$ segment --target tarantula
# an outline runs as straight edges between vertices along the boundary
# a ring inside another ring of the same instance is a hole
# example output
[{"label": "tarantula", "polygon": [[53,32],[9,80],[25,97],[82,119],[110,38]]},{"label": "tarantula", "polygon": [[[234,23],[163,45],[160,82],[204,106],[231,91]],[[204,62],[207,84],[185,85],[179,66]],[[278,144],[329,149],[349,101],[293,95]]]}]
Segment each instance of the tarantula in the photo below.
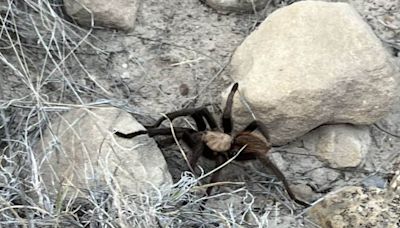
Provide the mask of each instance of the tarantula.
[{"label": "tarantula", "polygon": [[[265,165],[270,168],[273,172],[283,183],[290,197],[297,203],[305,206],[309,206],[309,204],[297,198],[292,191],[284,175],[274,163],[268,158],[268,153],[272,146],[270,142],[269,134],[265,126],[262,122],[255,120],[253,121],[241,131],[237,133],[232,133],[233,125],[231,114],[234,94],[238,89],[238,83],[235,83],[230,91],[222,116],[222,127],[223,131],[221,131],[213,117],[206,107],[193,108],[180,110],[167,114],[159,119],[152,126],[145,126],[146,130],[126,134],[119,132],[115,132],[116,135],[123,138],[132,138],[139,135],[147,134],[151,137],[159,135],[172,135],[171,128],[158,128],[166,118],[172,120],[178,117],[185,116],[189,116],[193,118],[197,126],[197,130],[183,127],[173,127],[177,138],[183,141],[193,151],[188,155],[189,167],[195,167],[200,155],[210,159],[216,160],[216,168],[234,156],[240,151],[235,160],[249,160],[258,159]],[[216,182],[219,176],[218,170],[211,177],[210,183]],[[253,133],[257,130],[260,132],[263,138]],[[211,186],[205,191],[209,195],[211,192]],[[210,130],[206,129],[208,124]]]}]

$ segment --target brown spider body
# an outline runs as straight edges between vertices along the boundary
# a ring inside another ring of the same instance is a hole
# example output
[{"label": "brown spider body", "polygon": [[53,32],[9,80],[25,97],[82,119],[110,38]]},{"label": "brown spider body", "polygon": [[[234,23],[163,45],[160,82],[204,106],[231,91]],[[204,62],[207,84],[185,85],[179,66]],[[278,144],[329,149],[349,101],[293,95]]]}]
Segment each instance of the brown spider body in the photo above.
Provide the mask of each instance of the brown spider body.
[{"label": "brown spider body", "polygon": [[[258,155],[263,155],[267,154],[271,147],[270,143],[263,139],[259,136],[251,132],[241,132],[233,138],[229,135],[225,133],[214,131],[207,131],[203,133],[201,139],[209,149],[217,153],[214,155],[224,154],[231,155],[227,157],[231,157],[242,149],[241,154],[237,158],[237,160],[245,160],[254,159]],[[243,157],[250,157],[247,159]]]},{"label": "brown spider body", "polygon": [[201,139],[210,150],[214,152],[212,155],[205,156],[212,159],[216,156],[223,154],[228,158],[231,158],[243,148],[244,148],[236,158],[236,160],[250,160],[255,159],[259,156],[267,155],[272,145],[266,140],[254,133],[245,131],[239,133],[233,138],[228,134],[216,131],[207,131],[203,133]]},{"label": "brown spider body", "polygon": [[238,152],[241,148],[245,146],[245,147],[241,153],[236,159],[239,160],[248,160],[255,159],[259,156],[263,156],[267,154],[271,148],[271,144],[254,133],[244,131],[246,132],[241,132],[235,136],[234,141],[233,139],[232,149],[231,149],[234,153]]},{"label": "brown spider body", "polygon": [[216,131],[206,131],[202,136],[202,141],[206,144],[208,148],[216,152],[225,152],[231,149],[232,139],[232,137],[228,134]]},{"label": "brown spider body", "polygon": [[[273,172],[283,183],[290,197],[298,203],[307,206],[307,203],[297,199],[291,190],[289,185],[284,175],[274,163],[268,158],[268,153],[271,148],[268,131],[262,122],[255,120],[250,123],[241,131],[237,133],[233,133],[233,125],[231,113],[234,95],[238,88],[238,84],[235,83],[228,96],[226,105],[223,112],[222,119],[222,131],[206,107],[195,108],[191,109],[185,109],[169,113],[162,117],[154,124],[150,126],[146,126],[146,130],[126,134],[119,132],[114,132],[117,136],[125,138],[132,138],[138,135],[147,134],[150,136],[165,135],[172,135],[171,128],[158,128],[166,118],[172,120],[178,117],[185,116],[191,116],[196,123],[197,129],[186,128],[182,127],[175,127],[173,131],[177,134],[177,138],[182,140],[190,148],[191,152],[188,157],[189,167],[192,172],[201,156],[215,160],[217,166],[221,165],[230,158],[237,155],[236,160],[249,160],[258,159],[266,166],[270,168]],[[218,181],[219,170],[212,175],[210,183]],[[206,189],[208,196],[211,192],[212,186]],[[256,134],[257,130],[261,135]]]}]

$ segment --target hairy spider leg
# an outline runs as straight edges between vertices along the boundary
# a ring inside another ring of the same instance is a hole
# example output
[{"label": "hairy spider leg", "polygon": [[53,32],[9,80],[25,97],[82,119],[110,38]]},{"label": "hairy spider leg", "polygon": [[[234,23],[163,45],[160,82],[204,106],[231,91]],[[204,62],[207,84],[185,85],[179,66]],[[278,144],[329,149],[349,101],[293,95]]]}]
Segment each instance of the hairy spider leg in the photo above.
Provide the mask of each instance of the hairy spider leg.
[{"label": "hairy spider leg", "polygon": [[[135,137],[139,135],[147,134],[151,137],[158,135],[171,135],[171,128],[149,128],[146,130],[142,130],[135,132],[126,134],[118,131],[113,134],[117,135],[118,137],[127,138],[131,138]],[[174,132],[181,135],[184,132],[194,132],[196,131],[190,128],[176,127],[174,127]]]},{"label": "hairy spider leg", "polygon": [[191,149],[191,151],[188,155],[189,165],[194,169],[199,159],[203,153],[205,148],[205,146],[203,142],[201,140],[201,135],[199,134],[194,134],[194,135],[188,132],[184,132],[182,135],[182,141],[184,141],[187,146]]},{"label": "hairy spider leg", "polygon": [[270,139],[270,136],[266,126],[260,121],[259,120],[255,120],[250,123],[250,124],[245,127],[243,131],[254,132],[252,131],[258,130],[269,143]]},{"label": "hairy spider leg", "polygon": [[191,116],[195,121],[197,126],[197,130],[200,131],[205,131],[207,128],[206,124],[201,114],[195,113],[194,112]]},{"label": "hairy spider leg", "polygon": [[[201,134],[191,134],[191,133],[187,131],[182,133],[182,139],[185,143],[191,150],[191,152],[188,156],[189,164],[192,168],[195,168],[195,166],[202,155],[206,157],[210,158],[213,156],[213,152],[209,149],[201,139]],[[223,155],[219,155],[214,159],[216,159],[216,163],[214,169],[218,167],[224,163],[228,159]],[[218,181],[220,173],[220,170],[217,171],[211,175],[211,178],[209,183],[214,183]],[[210,195],[211,192],[213,187],[211,186],[206,189],[206,195]]]},{"label": "hairy spider leg", "polygon": [[[261,149],[254,150],[254,148],[250,149],[252,152],[249,151],[249,148],[245,149],[236,159],[237,160],[250,160],[255,159],[259,156],[262,155],[267,154],[270,149],[270,145],[264,144],[267,142],[265,142],[261,139],[253,134],[250,133],[254,131],[258,130],[266,140],[268,143],[270,140],[269,133],[265,125],[261,122],[257,120],[254,120],[249,124],[241,131],[237,134],[236,133],[235,139],[240,138],[244,136],[247,138],[249,146],[253,148],[255,144],[256,145],[262,144],[266,146],[264,150],[264,146],[258,148],[260,148]],[[240,149],[241,148],[236,148],[236,150]],[[254,153],[255,150],[258,153]]]},{"label": "hairy spider leg", "polygon": [[223,112],[222,119],[222,125],[224,132],[225,133],[229,134],[232,132],[233,128],[232,115],[231,116],[232,111],[233,99],[236,92],[238,88],[238,83],[235,83],[232,88],[228,96],[225,107]]},{"label": "hairy spider leg", "polygon": [[[257,154],[258,159],[267,167],[271,170],[276,177],[283,183],[286,190],[291,199],[295,201],[297,203],[304,206],[310,206],[310,204],[299,199],[298,199],[292,191],[284,175],[276,165],[272,162],[268,156],[268,151],[264,154]],[[270,137],[268,131],[266,127],[261,121],[255,120],[250,123],[243,131],[247,131],[251,132],[257,130],[263,135],[263,137],[269,141]]]},{"label": "hairy spider leg", "polygon": [[300,199],[298,199],[292,191],[284,175],[276,165],[269,159],[267,155],[262,155],[264,156],[259,156],[259,160],[266,166],[269,167],[276,177],[277,176],[284,185],[285,188],[290,198],[300,205],[306,206],[306,207],[310,206],[310,204]]},{"label": "hairy spider leg", "polygon": [[[219,155],[216,159],[216,164],[214,169],[220,166],[227,161],[227,158],[225,156],[221,155]],[[216,183],[219,179],[221,169],[218,170],[212,174],[211,178],[209,182],[209,184]],[[207,197],[208,195],[209,197],[212,191],[213,187],[214,186],[209,186],[206,190]]]},{"label": "hairy spider leg", "polygon": [[[208,184],[212,184],[218,182],[221,170],[222,169],[219,169],[212,174],[210,180]],[[219,155],[216,159],[216,164],[213,170],[218,167],[225,163],[227,160],[227,158],[221,155]],[[205,206],[208,199],[206,198],[204,199],[203,199],[200,205],[201,212],[205,210]],[[207,187],[206,192],[206,196],[210,196],[212,192],[214,186],[210,185],[212,186]]]},{"label": "hairy spider leg", "polygon": [[160,126],[162,122],[167,119],[166,118],[166,117],[171,120],[171,121],[176,118],[178,117],[185,116],[190,116],[195,120],[196,124],[199,129],[199,131],[205,130],[206,129],[206,125],[204,121],[204,119],[205,119],[212,130],[218,129],[218,126],[215,120],[211,114],[205,106],[197,108],[185,109],[173,112],[166,114],[166,116],[167,117],[163,116],[157,120],[155,124],[148,126],[145,127],[148,128],[155,128]]},{"label": "hairy spider leg", "polygon": [[[184,131],[182,135],[181,140],[189,147],[191,151],[188,155],[188,157],[190,168],[194,169],[199,159],[202,155],[208,158],[212,158],[216,159],[216,163],[214,169],[218,167],[223,164],[227,160],[226,156],[222,155],[217,155],[217,157],[216,158],[213,152],[213,151],[209,149],[201,139],[201,134],[200,132],[196,134],[189,131]],[[220,169],[214,173],[212,175],[209,183],[214,183],[218,181],[220,173]],[[210,195],[212,189],[212,185],[206,189],[207,196],[208,195]]]},{"label": "hairy spider leg", "polygon": [[[204,148],[204,143],[200,140],[201,134],[192,134],[196,132],[196,131],[190,128],[174,127],[174,131],[178,140],[182,140],[190,149],[191,151],[188,155],[189,165],[190,165],[189,169],[193,168],[196,164],[199,158],[203,154]],[[139,135],[147,134],[151,137],[160,135],[167,136],[171,136],[172,134],[171,128],[150,128],[145,131],[144,130],[132,133],[126,134],[119,132],[115,132],[116,135],[123,138],[132,138]],[[174,139],[170,138],[168,141],[174,142]]]},{"label": "hairy spider leg", "polygon": [[130,139],[131,138],[133,138],[139,135],[146,134],[147,134],[147,131],[145,130],[140,130],[140,131],[129,133],[126,134],[118,131],[114,132],[114,134],[118,136],[118,137]]}]

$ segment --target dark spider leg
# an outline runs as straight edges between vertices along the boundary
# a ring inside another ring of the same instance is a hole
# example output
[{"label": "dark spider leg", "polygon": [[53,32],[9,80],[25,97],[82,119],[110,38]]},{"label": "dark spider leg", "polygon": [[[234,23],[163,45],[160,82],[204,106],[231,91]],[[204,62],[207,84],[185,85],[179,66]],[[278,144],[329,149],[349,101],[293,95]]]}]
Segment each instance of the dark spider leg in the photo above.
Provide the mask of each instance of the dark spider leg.
[{"label": "dark spider leg", "polygon": [[258,120],[254,120],[248,126],[247,125],[243,131],[247,131],[251,132],[257,130],[261,131],[260,132],[263,136],[269,143],[270,139],[269,133],[266,127],[262,122]]},{"label": "dark spider leg", "polygon": [[269,159],[267,155],[262,155],[264,156],[259,156],[260,161],[266,166],[270,168],[274,174],[276,176],[281,180],[288,194],[292,200],[299,204],[307,207],[311,205],[310,204],[302,200],[298,199],[292,191],[284,175],[274,163]]},{"label": "dark spider leg", "polygon": [[[211,180],[210,178],[209,184],[212,184],[217,182],[218,181],[221,169],[219,169],[211,175]],[[219,155],[221,156],[217,156],[216,160],[216,164],[214,169],[222,165],[227,159],[223,156]],[[203,200],[202,201],[200,205],[200,210],[203,211],[205,210],[205,206],[208,199],[207,198]],[[209,186],[206,190],[206,196],[210,196],[213,188],[213,186]]]},{"label": "dark spider leg", "polygon": [[195,121],[197,126],[197,130],[200,131],[205,131],[206,129],[206,124],[204,120],[201,115],[197,113],[193,113],[191,116]]},{"label": "dark spider leg", "polygon": [[[209,184],[215,183],[218,181],[220,173],[221,170],[218,170],[212,174],[210,179]],[[218,156],[216,159],[217,162],[214,169],[218,167],[224,163],[227,159],[223,156]],[[205,206],[208,199],[206,198],[201,202],[200,206],[200,210],[203,211],[206,209]],[[206,190],[206,196],[210,196],[211,192],[213,188],[213,186],[209,186]]]},{"label": "dark spider leg", "polygon": [[207,122],[212,130],[217,130],[218,128],[218,126],[214,118],[207,108],[204,108],[201,112],[202,117],[206,119]]},{"label": "dark spider leg", "polygon": [[[181,140],[190,148],[191,152],[188,157],[189,163],[189,170],[191,170],[196,164],[199,158],[203,154],[204,144],[200,139],[201,135],[195,133],[196,131],[190,128],[184,128],[178,127],[173,129],[178,140]],[[123,138],[131,138],[143,134],[147,134],[151,137],[159,135],[169,136],[172,135],[171,128],[151,128],[146,131],[140,131],[128,134],[126,134],[119,132],[115,132],[116,135]],[[172,140],[167,140],[174,142],[172,138]],[[194,133],[194,136],[191,135]]]},{"label": "dark spider leg", "polygon": [[197,139],[194,137],[201,137],[201,135],[200,134],[193,136],[188,132],[184,132],[182,136],[182,139],[185,143],[191,150],[191,152],[188,156],[189,164],[192,169],[194,169],[199,159],[203,153],[205,146],[204,148],[204,143],[199,138]]},{"label": "dark spider leg", "polygon": [[122,138],[126,138],[128,139],[133,138],[139,135],[147,134],[147,131],[145,130],[140,130],[140,131],[129,133],[126,134],[118,131],[114,132],[115,135]]},{"label": "dark spider leg", "polygon": [[164,116],[160,117],[153,125],[146,126],[146,128],[155,128],[159,127],[162,123],[164,121],[168,118],[169,119],[172,121],[174,119],[181,116],[186,116],[191,115],[198,112],[205,107],[199,107],[201,108],[197,108],[180,110],[174,112],[168,113]]},{"label": "dark spider leg", "polygon": [[[147,134],[151,137],[158,135],[172,135],[171,128],[150,128],[146,130],[142,130],[135,132],[126,134],[118,131],[113,134],[117,135],[118,137],[127,138],[131,138],[135,137],[139,135]],[[174,132],[178,134],[180,134],[184,132],[194,132],[196,131],[190,128],[174,127]]]},{"label": "dark spider leg", "polygon": [[[209,182],[209,184],[216,183],[218,181],[221,169],[218,170],[212,174],[211,178]],[[221,155],[216,157],[216,164],[214,169],[220,166],[225,162],[228,160],[223,156]],[[206,191],[207,196],[210,196],[213,186],[211,186],[207,188]]]},{"label": "dark spider leg", "polygon": [[205,124],[203,118],[205,118],[209,125],[211,129],[216,129],[217,125],[215,120],[212,116],[211,114],[206,107],[199,107],[201,108],[185,109],[174,112],[166,114],[166,117],[164,116],[163,116],[156,121],[157,122],[152,125],[148,126],[145,127],[148,128],[155,128],[161,125],[161,123],[166,119],[167,116],[171,121],[174,119],[178,117],[185,116],[193,116],[191,117],[195,119],[197,125],[200,125],[200,127],[204,128]]},{"label": "dark spider leg", "polygon": [[[158,144],[165,145],[176,144],[176,140],[172,137],[172,131],[170,134],[166,134],[162,136],[168,136],[168,137],[161,139],[157,140]],[[185,144],[189,144],[184,140],[183,139],[183,136],[185,131],[181,131],[183,132],[175,132],[176,137],[178,140],[183,140],[185,142]],[[197,132],[195,130],[191,129],[188,128],[189,131],[186,131],[191,133],[193,132]],[[192,147],[189,148],[192,150]]]},{"label": "dark spider leg", "polygon": [[228,96],[226,104],[223,112],[222,119],[222,123],[224,131],[224,133],[230,134],[232,132],[233,126],[231,114],[232,110],[233,99],[234,95],[238,88],[238,83],[235,83],[232,88]]},{"label": "dark spider leg", "polygon": [[[172,132],[170,127],[166,128],[161,128],[147,129],[147,132],[150,137],[151,137],[159,135],[172,135]],[[193,133],[197,131],[191,128],[178,127],[174,127],[173,129],[175,134],[180,135],[181,135],[186,132],[188,132]],[[179,139],[182,137],[176,137]]]},{"label": "dark spider leg", "polygon": [[[284,175],[280,170],[270,159],[267,154],[267,153],[263,154],[258,154],[258,156],[257,156],[262,163],[267,167],[269,167],[274,174],[279,180],[283,182],[285,188],[288,194],[291,198],[293,200],[297,203],[304,206],[310,206],[310,204],[299,199],[298,199],[292,191]],[[245,131],[250,131],[259,130],[262,135],[269,141],[269,135],[268,131],[266,127],[261,121],[255,120],[250,123],[244,130]]]}]

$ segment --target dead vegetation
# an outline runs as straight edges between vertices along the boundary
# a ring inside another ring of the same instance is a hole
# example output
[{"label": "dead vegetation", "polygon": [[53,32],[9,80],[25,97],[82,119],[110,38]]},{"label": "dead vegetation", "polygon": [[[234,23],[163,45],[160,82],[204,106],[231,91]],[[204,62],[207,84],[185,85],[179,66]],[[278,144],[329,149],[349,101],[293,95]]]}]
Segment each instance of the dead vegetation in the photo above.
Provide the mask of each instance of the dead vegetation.
[{"label": "dead vegetation", "polygon": [[[286,226],[304,224],[308,227],[317,226],[303,218],[304,212],[287,203],[290,199],[285,199],[281,186],[275,184],[274,178],[258,172],[254,176],[263,175],[264,180],[258,180],[250,175],[256,186],[245,186],[243,182],[235,182],[215,183],[222,186],[229,185],[239,186],[215,195],[210,199],[219,199],[222,203],[214,207],[212,203],[201,212],[199,205],[204,198],[198,192],[210,186],[201,186],[199,181],[217,171],[203,172],[199,177],[185,171],[174,185],[136,195],[121,195],[111,180],[108,192],[97,192],[91,189],[85,189],[87,196],[67,198],[61,193],[56,197],[49,196],[41,180],[40,163],[36,158],[35,144],[41,139],[44,129],[52,127],[50,120],[71,109],[95,107],[101,105],[110,105],[123,108],[137,115],[147,114],[142,109],[127,105],[125,100],[118,99],[123,95],[129,96],[128,100],[133,103],[141,101],[140,95],[132,94],[131,87],[136,91],[156,89],[170,101],[167,105],[175,105],[176,100],[157,87],[143,86],[154,82],[150,72],[146,72],[140,67],[144,60],[135,57],[130,60],[145,76],[133,86],[121,80],[113,81],[106,85],[91,73],[86,64],[87,60],[82,59],[82,52],[87,56],[96,56],[105,60],[113,59],[116,52],[124,53],[124,50],[116,48],[112,51],[94,45],[98,39],[90,29],[83,29],[64,19],[59,0],[48,1],[30,0],[13,1],[4,0],[0,6],[0,64],[1,68],[0,99],[0,148],[0,227],[42,227],[46,226],[57,227],[75,226],[80,227],[146,227],[158,225],[164,227],[194,227],[202,225],[206,227],[275,227],[279,224],[283,228],[282,217],[287,220]],[[226,66],[225,61],[216,60],[203,52],[171,42],[136,36],[142,42],[149,42],[161,51],[167,47],[174,47],[175,59],[170,56],[162,56],[172,67],[184,65],[189,68],[205,59],[211,59],[217,67],[209,73],[209,78],[203,79],[199,88],[181,86],[185,99],[180,105],[186,107],[192,104],[222,72]],[[275,200],[255,200],[260,195],[265,195]],[[53,146],[60,146],[54,135]],[[255,20],[253,28],[260,21]],[[108,173],[109,179],[112,180],[112,175]],[[397,51],[400,44],[396,43]]]},{"label": "dead vegetation", "polygon": [[[0,61],[2,80],[0,85],[1,113],[0,132],[1,136],[0,171],[0,226],[11,227],[17,226],[30,227],[58,226],[97,227],[147,227],[157,224],[164,227],[183,227],[203,225],[213,227],[224,223],[227,227],[252,224],[264,228],[271,218],[270,213],[279,214],[277,208],[267,206],[254,213],[254,196],[243,187],[230,192],[215,195],[211,198],[235,198],[243,203],[241,207],[234,207],[232,203],[227,209],[219,211],[210,207],[200,211],[199,206],[203,196],[195,193],[204,188],[198,185],[200,179],[207,177],[214,171],[196,177],[189,173],[183,173],[179,181],[171,186],[137,195],[121,195],[110,180],[109,192],[97,192],[86,188],[87,197],[78,197],[66,198],[61,191],[57,197],[52,197],[44,187],[41,177],[40,166],[35,149],[35,145],[41,137],[45,128],[52,128],[51,119],[71,109],[95,107],[99,105],[122,105],[115,100],[115,95],[105,88],[88,70],[79,56],[79,51],[98,55],[111,56],[108,52],[93,45],[91,41],[96,40],[91,30],[86,30],[78,27],[63,18],[60,1],[47,1],[25,0],[4,2],[0,7],[1,22],[0,39]],[[53,141],[55,148],[60,146],[55,135]],[[108,174],[111,181],[113,175]]]}]

